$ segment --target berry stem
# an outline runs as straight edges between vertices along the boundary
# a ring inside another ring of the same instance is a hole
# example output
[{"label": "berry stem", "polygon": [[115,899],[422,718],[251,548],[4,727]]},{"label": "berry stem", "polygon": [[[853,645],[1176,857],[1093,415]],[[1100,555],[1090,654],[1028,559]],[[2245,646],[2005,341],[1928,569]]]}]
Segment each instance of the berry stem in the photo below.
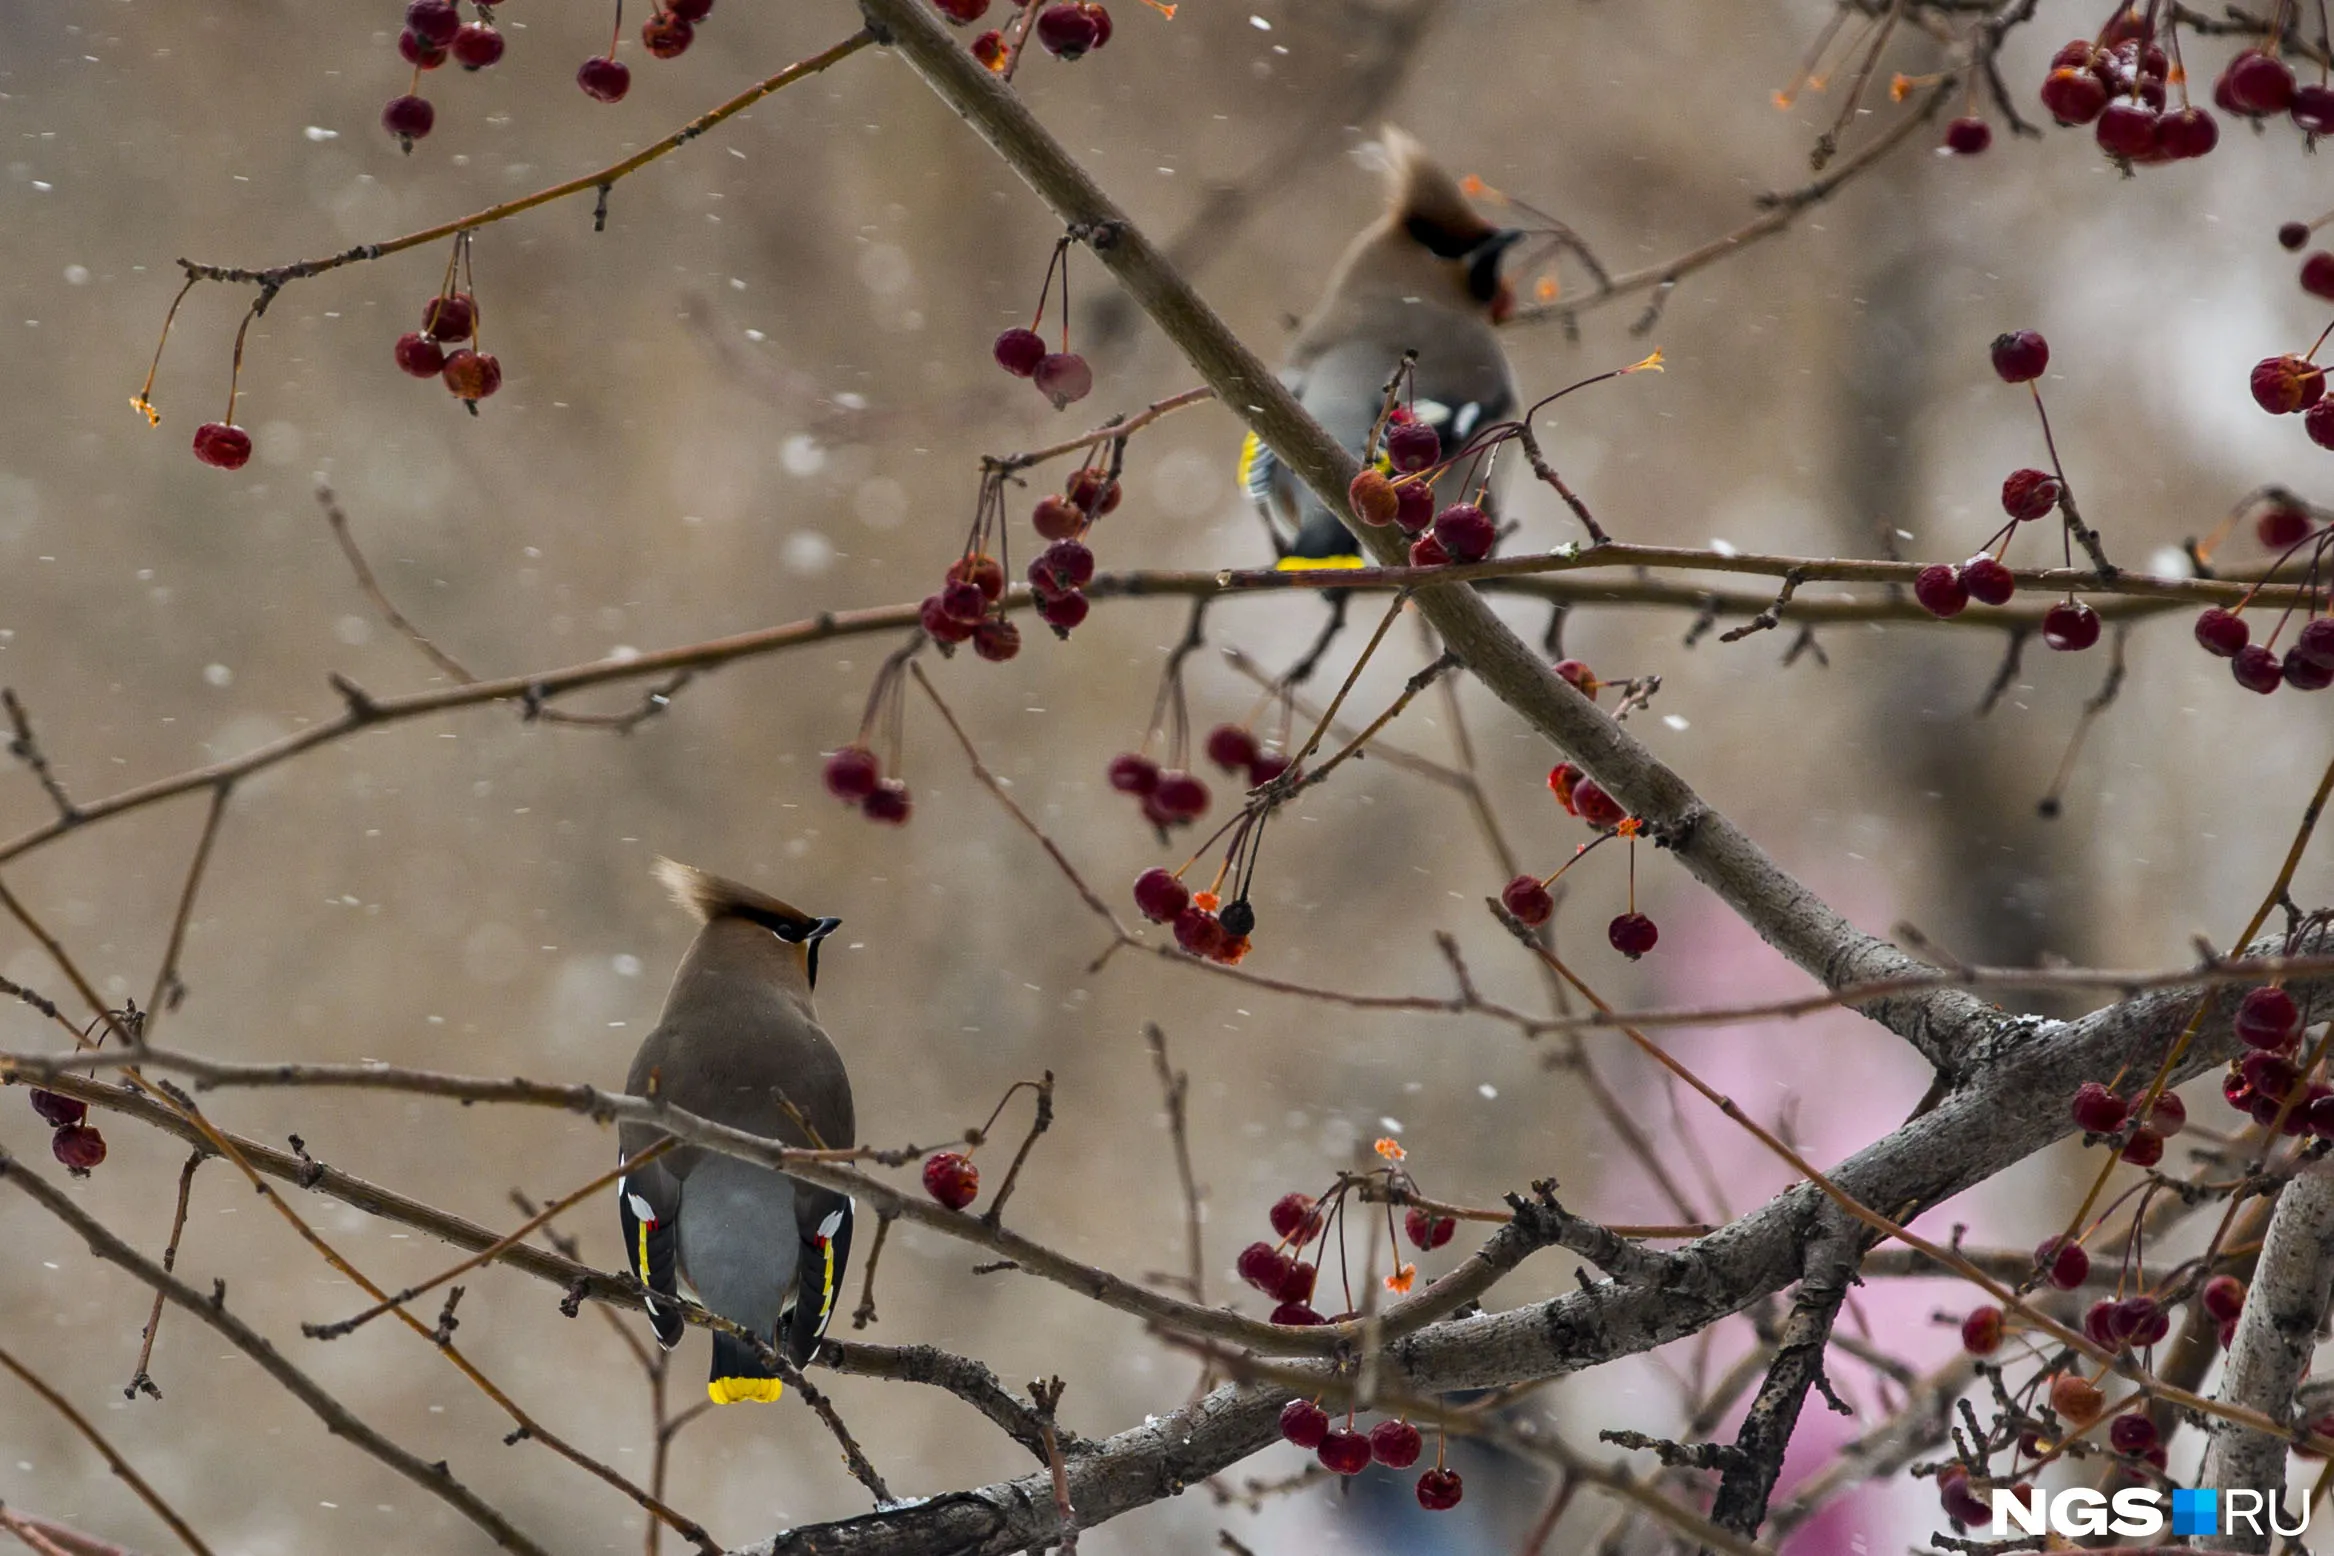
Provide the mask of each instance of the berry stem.
[{"label": "berry stem", "polygon": [[264,289],[250,306],[239,326],[235,337],[231,362],[230,392],[224,421],[230,426],[234,425],[240,375],[248,329],[253,321],[260,315],[274,295],[272,289]]},{"label": "berry stem", "polygon": [[145,416],[150,427],[158,426],[161,416],[151,405],[149,397],[155,381],[163,351],[180,305],[196,283],[196,278],[191,274],[175,296],[167,314],[148,372],[140,390],[131,401],[133,408]]},{"label": "berry stem", "polygon": [[622,35],[623,23],[623,0],[615,0],[615,19],[610,43],[605,58],[614,59]]}]

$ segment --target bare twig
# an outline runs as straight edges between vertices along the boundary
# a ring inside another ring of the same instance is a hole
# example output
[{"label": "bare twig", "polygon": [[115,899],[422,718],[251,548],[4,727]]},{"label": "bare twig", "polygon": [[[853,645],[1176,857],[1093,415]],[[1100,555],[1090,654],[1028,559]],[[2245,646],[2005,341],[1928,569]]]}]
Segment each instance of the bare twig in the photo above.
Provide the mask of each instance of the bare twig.
[{"label": "bare twig", "polygon": [[[173,1271],[189,1210],[193,1178],[206,1155],[198,1150],[189,1157],[181,1169],[170,1230],[160,1266],[166,1274]],[[124,1390],[125,1398],[135,1400],[141,1392],[159,1400],[161,1393],[150,1377],[150,1367],[164,1306],[164,1295],[157,1290],[147,1324],[143,1330],[140,1350],[132,1378]]]},{"label": "bare twig", "polygon": [[[112,1473],[123,1481],[195,1556],[211,1556],[210,1549],[185,1521],[72,1403],[4,1347],[0,1347],[0,1367],[10,1372],[60,1416],[103,1457]],[[0,1174],[7,1171],[12,1160],[0,1151]]]}]

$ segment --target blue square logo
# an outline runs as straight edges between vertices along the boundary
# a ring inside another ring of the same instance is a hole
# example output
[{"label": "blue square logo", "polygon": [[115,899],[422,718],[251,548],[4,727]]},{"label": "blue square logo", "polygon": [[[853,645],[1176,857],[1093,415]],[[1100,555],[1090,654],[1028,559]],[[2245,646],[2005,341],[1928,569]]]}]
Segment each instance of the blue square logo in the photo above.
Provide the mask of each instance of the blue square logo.
[{"label": "blue square logo", "polygon": [[2217,1499],[2217,1489],[2175,1489],[2172,1493],[2172,1533],[2176,1536],[2207,1536],[2219,1533]]}]

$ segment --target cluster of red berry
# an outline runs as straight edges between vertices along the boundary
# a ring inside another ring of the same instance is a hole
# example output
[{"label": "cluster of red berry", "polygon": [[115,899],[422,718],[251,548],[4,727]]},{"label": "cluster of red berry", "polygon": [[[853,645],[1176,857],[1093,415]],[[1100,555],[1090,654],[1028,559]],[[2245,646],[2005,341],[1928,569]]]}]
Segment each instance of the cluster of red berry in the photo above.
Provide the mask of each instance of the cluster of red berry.
[{"label": "cluster of red berry", "polygon": [[979,1191],[979,1173],[968,1152],[937,1152],[925,1160],[922,1170],[922,1183],[927,1193],[948,1210],[962,1211],[976,1199]]},{"label": "cluster of red berry", "polygon": [[2285,989],[2272,985],[2253,988],[2239,1001],[2232,1028],[2248,1050],[2223,1076],[2223,1095],[2230,1105],[2264,1127],[2275,1125],[2284,1135],[2334,1139],[2334,1085],[2311,1077],[2297,1055],[2305,1022],[2303,1013]]},{"label": "cluster of red berry", "polygon": [[477,402],[494,394],[503,382],[498,358],[477,348],[479,311],[474,298],[469,292],[446,290],[425,304],[420,329],[401,335],[394,346],[396,364],[408,374],[419,379],[441,378],[448,390],[475,413]]},{"label": "cluster of red berry", "polygon": [[[1565,813],[1579,817],[1599,834],[1590,843],[1579,846],[1565,864],[1546,877],[1519,875],[1505,885],[1500,899],[1507,912],[1527,927],[1536,928],[1547,923],[1555,911],[1554,886],[1564,873],[1595,847],[1618,836],[1630,843],[1629,907],[1608,924],[1608,942],[1632,961],[1652,950],[1659,940],[1657,924],[1634,907],[1634,845],[1642,825],[1574,762],[1558,762],[1548,773],[1547,784]],[[1567,659],[1554,665],[1555,673],[1594,701],[1604,685],[1585,662]]]},{"label": "cluster of red berry", "polygon": [[[2334,620],[2308,612],[2292,646],[2280,657],[2274,645],[2295,612],[2291,606],[2281,613],[2266,642],[2254,645],[2244,613],[2254,596],[2250,593],[2233,608],[2207,607],[2196,620],[2193,631],[2200,646],[2213,655],[2230,660],[2234,680],[2248,689],[2266,695],[2283,683],[2307,692],[2334,686]],[[2334,531],[2321,531],[2316,515],[2303,503],[2280,490],[2271,490],[2254,521],[2254,533],[2263,546],[2278,554],[2256,589],[2272,581],[2306,547],[2312,552],[2306,575],[2314,582]],[[2211,539],[2197,547],[2200,556],[2217,542],[2245,509],[2242,505]]]},{"label": "cluster of red berry", "polygon": [[1245,778],[1244,788],[1255,789],[1279,777],[1289,769],[1291,759],[1285,752],[1268,749],[1247,726],[1227,723],[1216,726],[1206,737],[1204,748],[1209,759],[1228,775]]},{"label": "cluster of red berry", "polygon": [[[1083,357],[1069,350],[1070,309],[1068,252],[1073,239],[1067,236],[1056,241],[1043,282],[1031,327],[1007,329],[995,338],[992,350],[994,361],[1012,376],[1030,380],[1058,411],[1086,397],[1093,390],[1093,372]],[[1061,350],[1051,352],[1035,326],[1042,324],[1057,272],[1061,283],[1059,319]]]},{"label": "cluster of red berry", "polygon": [[[2211,113],[2186,101],[2186,73],[2156,39],[2154,22],[2133,7],[2121,10],[2096,40],[2073,39],[2055,54],[2039,95],[2060,126],[2093,125],[2098,146],[2111,158],[2125,167],[2149,166],[2205,156],[2217,147],[2220,128]],[[2216,103],[2228,112],[2251,113],[2232,86],[2233,74],[2251,83],[2250,71],[2239,71],[2248,56],[2241,53],[2216,88]],[[2168,85],[2179,85],[2181,106],[2168,109]],[[2289,96],[2293,80],[2288,72],[2284,79]],[[2177,34],[2167,34],[2177,50]]]},{"label": "cluster of red berry", "polygon": [[1143,817],[1164,835],[1168,830],[1189,825],[1206,812],[1212,797],[1203,778],[1180,768],[1166,768],[1142,752],[1124,752],[1112,759],[1106,772],[1111,789],[1136,797]]},{"label": "cluster of red berry", "polygon": [[[1114,29],[1108,9],[1093,0],[1056,0],[1041,7],[1030,26],[1041,47],[1057,58],[1074,60],[1109,43]],[[971,55],[989,70],[1002,72],[1010,64],[1012,49],[1001,30],[993,29],[978,34],[970,46]],[[988,13],[993,0],[933,0],[936,9],[950,22],[961,27],[978,21]],[[1014,0],[1025,9],[1032,0]],[[1161,6],[1168,16],[1173,14],[1173,6]]]},{"label": "cluster of red berry", "polygon": [[2334,448],[2334,401],[2326,400],[2325,372],[2311,360],[2312,354],[2281,354],[2257,361],[2248,378],[2251,393],[2262,410],[2273,415],[2301,415],[2306,436],[2321,447]]},{"label": "cluster of red berry", "polygon": [[409,155],[415,141],[427,136],[434,125],[435,111],[431,101],[419,95],[420,75],[444,65],[449,58],[472,73],[496,64],[505,52],[505,39],[492,23],[491,8],[480,3],[478,20],[464,23],[453,0],[409,0],[397,44],[401,57],[414,68],[412,83],[406,93],[390,99],[383,108],[380,122]]},{"label": "cluster of red berry", "polygon": [[909,819],[912,807],[908,787],[903,779],[884,776],[880,759],[866,746],[855,744],[837,750],[826,758],[823,775],[826,787],[832,795],[861,810],[870,820],[889,825],[904,825]]},{"label": "cluster of red berry", "polygon": [[2159,1094],[2143,1120],[2138,1118],[2133,1103],[2103,1083],[2087,1082],[2078,1087],[2071,1102],[2071,1117],[2088,1135],[2100,1137],[2115,1145],[2122,1159],[2140,1167],[2152,1167],[2161,1160],[2166,1141],[2186,1127],[2187,1109],[2178,1094],[2168,1091]]},{"label": "cluster of red berry", "polygon": [[1005,615],[1001,603],[1006,588],[1001,561],[985,552],[968,551],[948,568],[942,589],[921,601],[920,620],[923,630],[947,653],[955,645],[969,640],[979,657],[994,662],[1010,661],[1020,652],[1021,635],[1017,626]]},{"label": "cluster of red berry", "polygon": [[1498,538],[1496,526],[1479,501],[1457,501],[1434,510],[1434,483],[1447,466],[1437,430],[1400,405],[1389,414],[1383,437],[1383,470],[1375,463],[1366,466],[1349,485],[1348,499],[1355,517],[1372,526],[1394,525],[1411,538],[1410,563],[1416,567],[1480,561],[1490,555]]},{"label": "cluster of red berry", "polygon": [[[1331,1416],[1317,1401],[1299,1398],[1285,1406],[1279,1418],[1279,1433],[1292,1445],[1312,1451],[1321,1465],[1340,1476],[1358,1475],[1374,1461],[1390,1469],[1407,1469],[1416,1463],[1423,1450],[1422,1433],[1405,1419],[1390,1418],[1379,1421],[1365,1434],[1358,1430],[1351,1410],[1342,1426],[1334,1425]],[[1430,1511],[1445,1511],[1457,1506],[1463,1495],[1462,1477],[1439,1463],[1421,1474],[1415,1487],[1419,1505]]]},{"label": "cluster of red berry", "polygon": [[106,1158],[106,1144],[100,1132],[86,1122],[87,1104],[64,1094],[37,1088],[30,1091],[29,1099],[36,1114],[53,1129],[52,1151],[56,1159],[75,1176],[85,1176]]},{"label": "cluster of red berry", "polygon": [[1254,908],[1244,896],[1225,904],[1215,891],[1192,892],[1177,873],[1156,865],[1138,875],[1132,892],[1138,909],[1151,921],[1170,925],[1180,947],[1191,955],[1229,966],[1237,966],[1251,950],[1250,936],[1255,924]]},{"label": "cluster of red berry", "polygon": [[[2001,558],[2021,525],[2062,510],[2071,562],[2072,513],[2066,510],[2068,488],[2053,447],[2053,473],[2031,468],[2015,469],[2003,482],[2000,501],[2009,521],[1974,555],[1962,564],[1931,564],[1917,572],[1912,590],[1917,603],[1940,620],[1958,615],[1974,600],[1987,605],[2005,605],[2015,593],[2015,577]],[[2050,362],[2048,342],[2038,333],[2027,329],[1997,336],[1990,349],[1994,371],[2005,383],[2029,385],[2049,443],[2047,416],[2042,411],[2038,381]],[[2070,595],[2045,610],[2042,638],[2054,650],[2075,652],[2093,647],[2101,635],[2101,621],[2094,609]]]},{"label": "cluster of red berry", "polygon": [[[692,45],[695,26],[709,16],[714,0],[660,0],[642,27],[642,43],[653,58],[675,59]],[[629,73],[613,59],[613,47],[609,57],[587,61],[578,76],[578,83],[587,93],[603,101],[613,102],[621,98],[629,85]],[[614,85],[613,96],[597,88],[585,74],[596,66],[612,66],[623,75],[611,83],[602,78],[602,86]]]}]

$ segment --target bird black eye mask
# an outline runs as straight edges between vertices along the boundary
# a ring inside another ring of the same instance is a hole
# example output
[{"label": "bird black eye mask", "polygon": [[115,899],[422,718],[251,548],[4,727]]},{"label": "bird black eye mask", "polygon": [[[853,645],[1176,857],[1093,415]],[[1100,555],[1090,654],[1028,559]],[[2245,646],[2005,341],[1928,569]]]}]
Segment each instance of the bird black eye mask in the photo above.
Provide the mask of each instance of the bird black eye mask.
[{"label": "bird black eye mask", "polygon": [[804,945],[806,949],[806,974],[811,987],[815,990],[818,973],[819,943],[840,926],[840,918],[826,917],[801,923],[767,925],[774,935],[783,941]]}]

